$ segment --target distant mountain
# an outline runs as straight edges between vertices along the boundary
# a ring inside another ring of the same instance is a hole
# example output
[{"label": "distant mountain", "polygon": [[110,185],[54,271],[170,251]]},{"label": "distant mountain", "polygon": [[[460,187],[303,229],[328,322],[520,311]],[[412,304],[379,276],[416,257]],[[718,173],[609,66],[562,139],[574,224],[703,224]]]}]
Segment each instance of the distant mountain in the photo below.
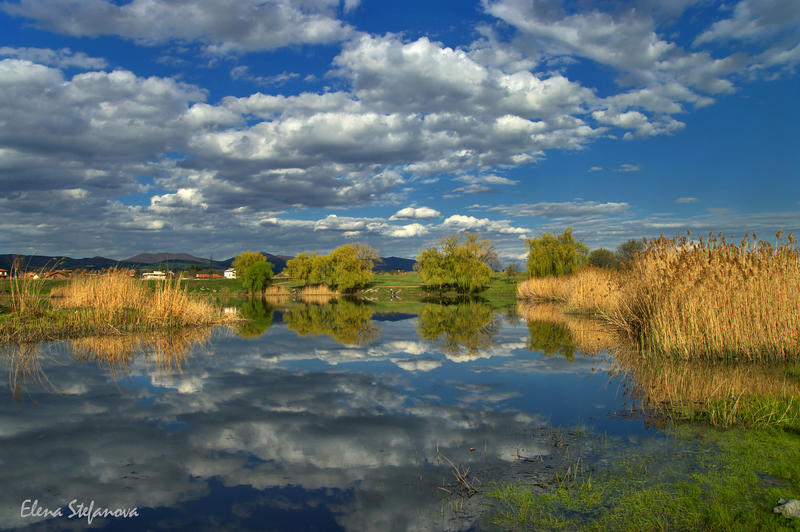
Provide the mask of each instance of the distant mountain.
[{"label": "distant mountain", "polygon": [[75,259],[67,257],[58,257],[35,255],[25,255],[5,254],[0,256],[0,268],[11,271],[16,256],[20,258],[20,267],[24,270],[30,270],[46,268],[61,269],[102,269],[117,266],[119,261],[99,256],[90,258]]},{"label": "distant mountain", "polygon": [[208,259],[200,258],[184,253],[141,253],[130,258],[124,259],[120,262],[140,264],[151,264],[171,262],[187,262],[208,263]]},{"label": "distant mountain", "polygon": [[[76,269],[97,270],[115,267],[128,268],[159,269],[168,267],[174,271],[188,269],[194,266],[198,266],[205,269],[209,264],[208,260],[183,253],[142,253],[121,261],[102,257],[98,257],[75,259],[68,257],[57,257],[34,255],[18,255],[10,254],[0,255],[0,268],[11,271],[15,257],[20,257],[22,270],[31,270],[44,268],[63,269]],[[374,271],[414,270],[415,260],[396,257],[383,257],[374,262]],[[283,255],[275,255],[265,252],[261,252],[273,266],[273,273],[280,273],[286,266],[286,262],[294,257]],[[214,269],[221,270],[231,267],[234,257],[222,261],[214,260],[212,264]]]},{"label": "distant mountain", "polygon": [[[292,256],[276,255],[261,251],[260,253],[266,257],[267,261],[273,265],[273,273],[280,273],[285,267],[287,261],[293,258]],[[231,267],[235,257],[217,263],[215,260],[215,264],[219,264],[222,269]]]},{"label": "distant mountain", "polygon": [[416,262],[415,260],[396,257],[381,257],[379,261],[375,261],[373,268],[374,271],[395,271],[397,270],[412,271]]}]

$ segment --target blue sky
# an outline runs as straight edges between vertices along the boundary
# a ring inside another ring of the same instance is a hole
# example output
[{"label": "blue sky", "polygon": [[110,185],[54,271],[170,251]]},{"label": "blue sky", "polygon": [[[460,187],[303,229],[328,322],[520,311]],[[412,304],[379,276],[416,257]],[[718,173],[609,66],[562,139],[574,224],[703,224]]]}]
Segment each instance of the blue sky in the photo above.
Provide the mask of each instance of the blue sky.
[{"label": "blue sky", "polygon": [[223,257],[250,248],[286,255],[309,250],[325,252],[345,242],[364,241],[384,254],[411,257],[449,232],[474,231],[494,240],[506,261],[524,256],[526,238],[571,227],[590,248],[615,247],[626,239],[714,231],[738,237],[749,231],[767,238],[780,229],[800,233],[800,102],[800,4],[795,0],[589,2],[524,0],[381,2],[370,0],[207,0],[201,3],[182,0],[11,0],[0,3],[0,208],[1,252],[124,258],[140,252],[171,251]]}]

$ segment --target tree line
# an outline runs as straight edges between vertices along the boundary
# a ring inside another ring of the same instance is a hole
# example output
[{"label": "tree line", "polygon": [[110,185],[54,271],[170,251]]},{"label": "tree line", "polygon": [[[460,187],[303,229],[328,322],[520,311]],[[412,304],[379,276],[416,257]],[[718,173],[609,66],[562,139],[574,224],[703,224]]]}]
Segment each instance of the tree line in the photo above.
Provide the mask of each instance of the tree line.
[{"label": "tree line", "polygon": [[595,249],[590,253],[587,246],[580,241],[576,240],[572,232],[572,227],[567,227],[561,235],[555,235],[551,233],[544,233],[541,237],[526,240],[528,251],[527,271],[529,277],[544,277],[554,275],[570,274],[587,265],[604,268],[620,268],[630,261],[635,255],[643,250],[644,246],[643,242],[638,240],[629,240],[619,245],[616,252],[603,248]]},{"label": "tree line", "polygon": [[[501,263],[494,243],[473,233],[462,235],[454,234],[443,237],[436,246],[420,250],[415,266],[424,288],[442,294],[448,290],[461,294],[475,294],[487,288]],[[618,246],[616,252],[602,248],[590,252],[587,246],[574,238],[572,227],[567,227],[561,235],[545,233],[540,237],[526,240],[528,251],[527,270],[529,278],[573,273],[587,265],[618,269],[644,248],[641,241],[630,240]],[[323,285],[343,293],[352,293],[369,285],[373,278],[373,264],[379,258],[376,250],[362,243],[353,243],[340,246],[327,255],[303,252],[286,262],[286,272],[289,277],[299,281],[305,286]],[[260,252],[245,251],[235,257],[233,265],[244,287],[252,294],[261,294],[272,283],[273,275],[272,266]],[[516,263],[512,263],[505,270],[509,280],[517,273]]]}]

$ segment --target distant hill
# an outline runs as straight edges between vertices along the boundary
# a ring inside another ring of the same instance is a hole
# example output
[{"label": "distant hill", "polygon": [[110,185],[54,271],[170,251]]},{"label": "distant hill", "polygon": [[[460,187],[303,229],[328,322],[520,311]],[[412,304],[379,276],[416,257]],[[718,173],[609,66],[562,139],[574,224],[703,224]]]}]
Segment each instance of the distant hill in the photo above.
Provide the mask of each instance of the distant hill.
[{"label": "distant hill", "polygon": [[98,257],[76,259],[65,257],[58,257],[35,255],[25,255],[5,254],[0,256],[0,268],[11,271],[16,256],[20,258],[20,265],[23,270],[31,270],[44,268],[65,269],[103,269],[119,265],[117,260],[96,256]]},{"label": "distant hill", "polygon": [[399,270],[412,271],[416,262],[415,260],[396,257],[381,257],[379,261],[375,261],[373,268],[376,271],[394,271]]},{"label": "distant hill", "polygon": [[[41,268],[98,270],[114,267],[126,268],[159,269],[167,267],[174,271],[181,270],[187,270],[195,265],[205,269],[209,264],[208,259],[199,258],[185,253],[142,253],[121,261],[97,256],[98,257],[76,259],[68,257],[58,257],[34,255],[18,255],[10,254],[0,255],[0,268],[11,271],[15,257],[20,257],[22,270],[32,270]],[[375,261],[373,270],[378,271],[413,270],[415,260],[396,257],[382,257],[379,261]],[[283,255],[275,255],[265,252],[261,252],[273,266],[273,273],[279,273],[286,267],[286,262],[294,257]],[[214,260],[212,264],[214,269],[221,270],[231,267],[234,257],[224,260]]]},{"label": "distant hill", "polygon": [[130,258],[124,259],[120,262],[140,264],[151,264],[171,262],[208,263],[208,259],[200,258],[184,253],[163,253],[141,253]]}]

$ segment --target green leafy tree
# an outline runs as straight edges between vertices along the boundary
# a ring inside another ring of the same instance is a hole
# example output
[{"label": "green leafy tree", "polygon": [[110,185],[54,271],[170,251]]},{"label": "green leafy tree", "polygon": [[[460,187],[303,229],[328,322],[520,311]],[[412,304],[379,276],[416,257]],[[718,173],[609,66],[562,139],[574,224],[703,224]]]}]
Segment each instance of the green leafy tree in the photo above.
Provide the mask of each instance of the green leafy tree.
[{"label": "green leafy tree", "polygon": [[373,261],[378,258],[377,251],[361,243],[343,245],[335,249],[327,258],[328,264],[324,271],[325,283],[331,288],[346,292],[351,292],[358,288],[365,286],[372,280],[373,275],[372,271]]},{"label": "green leafy tree", "polygon": [[626,264],[630,262],[636,254],[641,253],[644,249],[644,243],[640,240],[631,239],[619,245],[617,249],[617,257],[619,263]]},{"label": "green leafy tree", "polygon": [[580,241],[576,241],[572,233],[572,227],[568,227],[561,235],[556,236],[551,233],[545,233],[539,238],[530,239],[526,240],[529,250],[527,268],[529,277],[542,277],[574,273],[588,262],[588,247]]},{"label": "green leafy tree", "polygon": [[237,276],[241,277],[246,269],[258,262],[265,262],[266,258],[261,252],[244,251],[243,252],[235,256],[233,261],[232,266],[237,272]]},{"label": "green leafy tree", "polygon": [[508,282],[513,282],[518,274],[519,274],[520,270],[519,264],[515,262],[510,262],[512,263],[507,264],[503,270],[504,273]]},{"label": "green leafy tree", "polygon": [[237,275],[241,280],[242,284],[250,294],[261,294],[271,284],[273,275],[271,263],[267,262],[265,257],[260,253],[248,251],[236,256],[233,263],[237,271]]},{"label": "green leafy tree", "polygon": [[602,268],[616,268],[620,265],[616,254],[610,250],[604,248],[600,248],[592,251],[589,256],[588,261],[590,265]]},{"label": "green leafy tree", "polygon": [[459,236],[454,234],[441,238],[439,249],[435,247],[420,251],[417,259],[416,268],[425,287],[443,292],[446,288],[452,288],[461,293],[473,293],[481,291],[490,283],[492,276],[492,269],[483,260],[496,261],[493,244],[489,241],[479,241],[477,235],[467,235],[464,242],[460,243]]},{"label": "green leafy tree", "polygon": [[479,240],[479,234],[473,233],[466,233],[463,246],[469,253],[480,261],[488,266],[493,270],[499,270],[501,262],[497,253],[495,244],[490,239]]}]

